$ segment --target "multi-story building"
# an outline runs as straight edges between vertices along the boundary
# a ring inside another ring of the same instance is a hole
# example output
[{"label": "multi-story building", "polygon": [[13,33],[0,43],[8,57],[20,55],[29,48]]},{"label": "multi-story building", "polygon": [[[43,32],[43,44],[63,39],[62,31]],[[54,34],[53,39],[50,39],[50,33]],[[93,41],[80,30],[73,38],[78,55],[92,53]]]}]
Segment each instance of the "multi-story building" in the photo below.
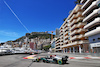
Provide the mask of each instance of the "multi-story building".
[{"label": "multi-story building", "polygon": [[82,8],[81,10],[82,5],[76,5],[76,6],[65,21],[62,26],[63,30],[63,35],[62,33],[63,37],[63,42],[65,43],[61,46],[63,50],[63,52],[68,52],[72,53],[70,52],[77,53],[88,52],[89,51],[88,48],[89,43],[86,36],[84,36],[84,35],[87,30],[88,29],[84,29],[84,26],[87,24],[82,22],[84,18],[82,15],[83,11]]},{"label": "multi-story building", "polygon": [[87,23],[84,27],[84,29],[88,29],[88,32],[85,33],[85,36],[87,36],[89,40],[91,51],[91,52],[96,53],[100,53],[100,0],[81,0],[81,3],[84,5],[80,8],[83,10],[86,10],[81,14],[85,17],[83,21],[84,23],[87,22]]},{"label": "multi-story building", "polygon": [[55,52],[61,52],[62,50],[60,44],[60,37],[58,37],[55,42]]}]

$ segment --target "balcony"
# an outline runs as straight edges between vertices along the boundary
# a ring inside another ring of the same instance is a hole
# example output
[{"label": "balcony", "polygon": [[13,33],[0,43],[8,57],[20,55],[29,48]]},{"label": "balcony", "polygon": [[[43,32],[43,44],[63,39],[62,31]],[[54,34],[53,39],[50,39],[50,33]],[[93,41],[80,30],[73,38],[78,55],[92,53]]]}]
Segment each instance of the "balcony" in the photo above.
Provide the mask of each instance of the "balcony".
[{"label": "balcony", "polygon": [[94,19],[96,20],[94,20],[85,26],[84,25],[84,29],[88,29],[96,25],[99,25],[100,23],[100,17],[96,18]]},{"label": "balcony", "polygon": [[70,19],[69,21],[71,21],[69,22],[74,21],[72,20],[76,18],[76,17],[75,13]]},{"label": "balcony", "polygon": [[82,23],[82,22],[78,24],[77,27],[79,28],[83,28],[86,24],[87,23]]},{"label": "balcony", "polygon": [[73,25],[71,29],[70,28],[71,31],[76,28],[78,28],[77,24]]},{"label": "balcony", "polygon": [[77,45],[80,43],[78,41],[74,41],[76,42],[70,43],[66,45],[61,46],[61,48],[66,47]]},{"label": "balcony", "polygon": [[63,28],[62,30],[61,28],[60,33],[63,32]]},{"label": "balcony", "polygon": [[63,26],[65,27],[64,28],[68,27],[68,24],[67,24]]},{"label": "balcony", "polygon": [[89,5],[90,4],[91,4],[93,0],[87,0],[81,8],[82,9],[86,9]]},{"label": "balcony", "polygon": [[60,42],[56,44],[56,46],[60,45]]},{"label": "balcony", "polygon": [[77,12],[82,11],[81,7],[77,7],[77,9],[75,11]]},{"label": "balcony", "polygon": [[68,43],[68,40],[65,40],[64,43]]},{"label": "balcony", "polygon": [[73,40],[78,39],[79,35],[76,35],[69,40]]},{"label": "balcony", "polygon": [[90,42],[87,40],[82,40],[78,42],[80,43],[78,44],[86,44]]},{"label": "balcony", "polygon": [[90,36],[97,35],[95,34],[100,34],[100,27],[98,27],[94,30],[90,31],[85,34],[85,36],[89,37]]},{"label": "balcony", "polygon": [[66,30],[64,31],[68,30],[68,27],[67,27],[63,29]]},{"label": "balcony", "polygon": [[63,32],[60,32],[60,35],[63,35]]},{"label": "balcony", "polygon": [[75,23],[77,22],[75,18],[72,22],[71,24],[70,22],[70,26],[71,26]]},{"label": "balcony", "polygon": [[60,42],[60,45],[63,45],[63,42]]},{"label": "balcony", "polygon": [[65,32],[64,35],[67,35],[68,33],[69,32]]},{"label": "balcony", "polygon": [[63,37],[63,36],[64,35],[60,36],[60,39],[64,38]]},{"label": "balcony", "polygon": [[85,18],[83,17],[79,17],[77,20],[77,22],[81,21]]},{"label": "balcony", "polygon": [[100,8],[98,9],[96,9],[89,15],[83,20],[83,22],[87,22],[93,18],[94,17],[98,16],[100,13]]},{"label": "balcony", "polygon": [[76,32],[79,30],[75,30],[69,35],[73,35],[79,32]]},{"label": "balcony", "polygon": [[85,0],[81,0],[80,4],[81,3],[85,3],[87,1]]},{"label": "balcony", "polygon": [[82,12],[78,12],[76,16],[77,18],[82,16]]},{"label": "balcony", "polygon": [[85,15],[95,8],[99,6],[98,5],[100,2],[99,0],[98,0],[96,1],[95,1],[84,11],[82,15],[84,16]]},{"label": "balcony", "polygon": [[57,48],[61,47],[59,46],[55,47]]},{"label": "balcony", "polygon": [[78,36],[79,39],[86,37],[85,36],[81,34],[81,35]]},{"label": "balcony", "polygon": [[81,28],[76,32],[81,33],[86,31],[86,30]]},{"label": "balcony", "polygon": [[65,39],[69,37],[69,36],[68,35],[63,38]]}]

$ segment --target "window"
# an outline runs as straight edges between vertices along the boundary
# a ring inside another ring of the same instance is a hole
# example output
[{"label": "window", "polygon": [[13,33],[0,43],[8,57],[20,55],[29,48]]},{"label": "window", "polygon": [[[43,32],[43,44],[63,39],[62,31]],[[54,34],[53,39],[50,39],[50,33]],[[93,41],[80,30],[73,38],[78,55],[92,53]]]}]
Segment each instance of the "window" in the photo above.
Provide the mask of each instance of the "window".
[{"label": "window", "polygon": [[92,40],[95,41],[95,39]]},{"label": "window", "polygon": [[97,39],[100,40],[100,38]]}]

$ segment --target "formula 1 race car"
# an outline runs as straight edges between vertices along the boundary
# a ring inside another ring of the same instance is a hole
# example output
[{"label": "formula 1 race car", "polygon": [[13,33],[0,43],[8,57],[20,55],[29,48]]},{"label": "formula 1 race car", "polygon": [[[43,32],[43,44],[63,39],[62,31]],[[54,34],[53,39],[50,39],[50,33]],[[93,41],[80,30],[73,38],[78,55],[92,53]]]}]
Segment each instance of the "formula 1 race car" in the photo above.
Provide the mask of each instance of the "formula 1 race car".
[{"label": "formula 1 race car", "polygon": [[50,62],[60,64],[65,64],[68,60],[68,56],[64,56],[62,57],[54,55],[49,55],[51,56],[41,57],[36,58],[36,60],[32,60],[38,62],[43,61],[45,64],[45,62],[48,63],[52,63]]}]

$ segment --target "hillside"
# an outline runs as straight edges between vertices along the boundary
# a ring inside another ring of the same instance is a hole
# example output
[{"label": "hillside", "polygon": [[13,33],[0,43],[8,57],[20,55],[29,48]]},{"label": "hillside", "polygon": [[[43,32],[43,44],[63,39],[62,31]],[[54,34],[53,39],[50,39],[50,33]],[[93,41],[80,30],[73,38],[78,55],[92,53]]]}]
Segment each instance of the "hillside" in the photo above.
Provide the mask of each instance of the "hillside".
[{"label": "hillside", "polygon": [[[36,38],[37,37],[41,39],[46,39],[51,38],[51,34],[43,32],[34,32],[30,33],[26,33],[26,35],[19,38],[15,40],[15,42],[22,41],[22,43],[27,36],[30,40],[31,39]],[[54,34],[53,37],[55,36]]]}]

